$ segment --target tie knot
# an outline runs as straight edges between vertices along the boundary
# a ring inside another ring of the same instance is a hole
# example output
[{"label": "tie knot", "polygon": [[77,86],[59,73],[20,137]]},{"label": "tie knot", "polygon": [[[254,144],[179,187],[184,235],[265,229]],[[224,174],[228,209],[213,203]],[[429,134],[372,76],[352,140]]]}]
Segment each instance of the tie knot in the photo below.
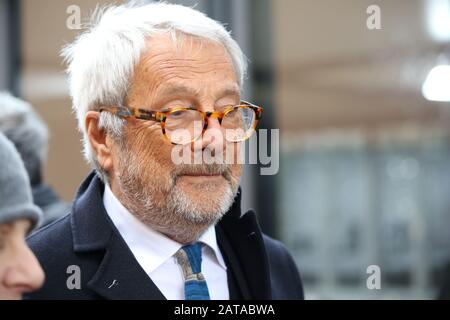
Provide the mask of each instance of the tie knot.
[{"label": "tie knot", "polygon": [[193,244],[182,247],[175,255],[178,262],[182,267],[185,272],[188,276],[201,273],[202,251],[202,244],[198,242]]}]

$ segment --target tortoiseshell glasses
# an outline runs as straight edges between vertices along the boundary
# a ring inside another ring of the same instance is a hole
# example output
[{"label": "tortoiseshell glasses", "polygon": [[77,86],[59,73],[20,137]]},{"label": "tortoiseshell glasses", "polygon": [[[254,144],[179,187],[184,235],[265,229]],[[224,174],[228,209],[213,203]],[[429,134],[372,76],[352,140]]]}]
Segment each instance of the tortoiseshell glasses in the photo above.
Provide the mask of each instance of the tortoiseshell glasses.
[{"label": "tortoiseshell glasses", "polygon": [[188,144],[200,138],[206,132],[208,125],[207,118],[217,119],[222,128],[225,132],[225,139],[230,142],[241,142],[247,140],[255,131],[258,123],[262,116],[263,108],[257,106],[245,101],[241,101],[240,105],[229,106],[223,109],[223,111],[206,112],[190,107],[177,107],[161,111],[151,111],[138,108],[134,108],[122,106],[116,107],[101,107],[99,112],[106,111],[127,120],[134,119],[159,122],[164,136],[173,144]]}]

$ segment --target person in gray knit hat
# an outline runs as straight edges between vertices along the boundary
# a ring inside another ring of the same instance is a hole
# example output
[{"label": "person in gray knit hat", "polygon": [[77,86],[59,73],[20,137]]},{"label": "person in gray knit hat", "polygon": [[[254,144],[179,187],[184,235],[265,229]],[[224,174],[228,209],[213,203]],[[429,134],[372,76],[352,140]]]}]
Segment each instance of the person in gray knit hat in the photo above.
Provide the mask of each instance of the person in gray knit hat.
[{"label": "person in gray knit hat", "polygon": [[42,286],[44,278],[43,271],[36,258],[25,242],[26,235],[39,224],[42,218],[42,212],[33,202],[28,176],[21,158],[14,146],[4,135],[0,133],[0,300],[7,299],[20,299],[23,293],[34,291]]},{"label": "person in gray knit hat", "polygon": [[49,139],[49,132],[46,124],[35,111],[32,105],[21,99],[17,98],[6,92],[0,92],[0,132],[4,134],[14,145],[20,155],[23,162],[29,178],[33,197],[33,201],[42,211],[43,217],[41,227],[47,225],[68,213],[70,210],[70,206],[61,200],[59,196],[45,181],[43,175],[43,169],[46,161]]}]

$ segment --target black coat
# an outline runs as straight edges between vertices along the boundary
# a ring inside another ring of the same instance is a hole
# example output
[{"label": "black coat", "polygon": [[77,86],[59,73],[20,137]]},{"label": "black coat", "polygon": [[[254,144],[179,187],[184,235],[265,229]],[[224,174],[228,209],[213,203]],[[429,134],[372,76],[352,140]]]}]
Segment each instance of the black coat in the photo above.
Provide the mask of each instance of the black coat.
[{"label": "black coat", "polygon": [[[41,289],[25,297],[29,299],[166,299],[140,266],[105,211],[102,199],[104,185],[94,172],[82,184],[75,199],[71,213],[37,232],[29,237],[28,244],[37,257],[43,268],[46,275],[46,281]],[[228,267],[228,279],[231,299],[303,299],[303,291],[301,279],[292,257],[281,243],[268,237],[261,232],[254,213],[250,211],[241,216],[239,193],[232,207],[216,227],[218,242]],[[69,289],[67,285],[73,272],[69,267],[73,265],[79,267],[81,278],[81,288]]]}]

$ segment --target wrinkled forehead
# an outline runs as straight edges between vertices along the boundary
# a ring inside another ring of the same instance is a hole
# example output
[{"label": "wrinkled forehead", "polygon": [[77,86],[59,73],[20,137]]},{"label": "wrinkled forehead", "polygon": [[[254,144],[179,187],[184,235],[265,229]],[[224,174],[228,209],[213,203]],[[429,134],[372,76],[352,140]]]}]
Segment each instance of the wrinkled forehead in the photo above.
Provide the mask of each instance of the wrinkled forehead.
[{"label": "wrinkled forehead", "polygon": [[228,52],[222,44],[212,40],[189,35],[178,32],[165,32],[147,39],[146,42],[146,47],[141,56],[138,67],[147,69],[153,66],[172,67],[176,71],[181,71],[174,68],[178,67],[189,69],[193,67],[224,67],[231,68],[235,72],[233,63],[231,57]]},{"label": "wrinkled forehead", "polygon": [[[208,89],[232,91],[238,95],[240,90],[235,69],[229,54],[222,44],[212,41],[182,34],[173,35],[169,34],[162,34],[146,40],[147,45],[136,68],[132,87],[134,92],[139,89],[140,93],[150,94],[154,93],[161,94],[160,90],[179,91],[179,87],[185,88],[185,91],[199,91]],[[179,92],[173,92],[174,96]]]}]

